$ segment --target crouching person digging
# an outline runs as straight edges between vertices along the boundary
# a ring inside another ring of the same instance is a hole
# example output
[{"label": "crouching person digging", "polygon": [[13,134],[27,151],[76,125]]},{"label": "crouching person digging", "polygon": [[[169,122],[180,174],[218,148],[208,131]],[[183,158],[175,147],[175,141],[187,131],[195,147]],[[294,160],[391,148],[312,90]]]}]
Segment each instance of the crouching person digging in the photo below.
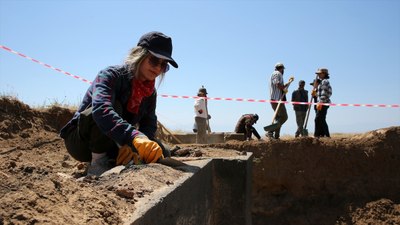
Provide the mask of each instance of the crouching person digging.
[{"label": "crouching person digging", "polygon": [[235,127],[235,132],[238,133],[243,133],[244,135],[244,139],[247,141],[251,140],[252,133],[258,140],[261,140],[261,137],[257,131],[253,126],[258,121],[259,117],[257,114],[243,114],[239,119]]},{"label": "crouching person digging", "polygon": [[99,176],[104,172],[116,165],[125,165],[132,160],[136,163],[154,163],[170,155],[161,142],[155,139],[155,133],[157,128],[156,103],[157,94],[155,88],[155,79],[159,76],[163,77],[169,68],[169,64],[178,69],[177,64],[172,57],[172,43],[171,38],[159,32],[151,32],[143,35],[136,46],[130,52],[123,65],[111,66],[101,70],[88,89],[78,110],[70,121],[60,130],[60,135],[65,141],[66,147],[70,155],[78,161],[89,162],[88,175],[94,175]]}]

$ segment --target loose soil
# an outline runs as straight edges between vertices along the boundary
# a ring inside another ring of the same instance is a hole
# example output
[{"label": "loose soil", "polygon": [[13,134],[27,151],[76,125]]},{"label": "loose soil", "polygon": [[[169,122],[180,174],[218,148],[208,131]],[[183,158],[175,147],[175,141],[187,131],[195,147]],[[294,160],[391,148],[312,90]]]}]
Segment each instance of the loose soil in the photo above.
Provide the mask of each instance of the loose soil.
[{"label": "loose soil", "polygon": [[[400,224],[400,127],[391,127],[349,137],[325,139],[303,138],[291,138],[278,141],[230,141],[223,144],[170,146],[174,151],[174,158],[182,161],[206,157],[225,157],[239,155],[243,152],[253,152],[252,213],[253,224]],[[173,184],[187,172],[159,164],[132,166],[119,173],[99,178],[84,176],[86,165],[75,160],[68,155],[62,139],[58,135],[58,131],[72,116],[73,112],[68,109],[55,106],[42,110],[33,109],[18,100],[2,97],[0,103],[0,224],[123,224],[139,203],[155,192]]]}]

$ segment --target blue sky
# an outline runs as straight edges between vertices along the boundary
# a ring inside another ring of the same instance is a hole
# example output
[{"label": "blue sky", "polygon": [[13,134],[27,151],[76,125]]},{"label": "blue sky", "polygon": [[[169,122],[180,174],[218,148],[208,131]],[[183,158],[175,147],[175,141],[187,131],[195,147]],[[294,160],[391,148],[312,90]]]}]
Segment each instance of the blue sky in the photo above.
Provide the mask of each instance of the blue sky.
[{"label": "blue sky", "polygon": [[[108,66],[122,63],[130,48],[134,47],[142,34],[154,30],[160,31],[172,37],[174,47],[173,56],[179,65],[178,69],[171,68],[158,90],[159,94],[195,96],[199,87],[203,84],[207,89],[210,97],[269,99],[268,81],[276,62],[283,62],[287,68],[284,77],[286,81],[292,74],[296,81],[289,87],[289,94],[297,88],[297,82],[302,79],[309,83],[314,79],[317,68],[326,66],[332,75],[330,80],[333,90],[332,103],[400,104],[400,0],[370,0],[360,1],[344,0],[318,1],[314,0],[284,1],[225,1],[221,0],[209,1],[120,1],[88,1],[60,0],[56,1],[22,0],[0,0],[0,44],[83,78],[92,80],[100,70]],[[55,102],[78,105],[87,88],[88,84],[0,49],[0,93],[16,96],[25,103],[35,107]],[[400,108],[342,107],[329,107],[327,121],[332,133],[363,132],[384,127],[400,125]],[[263,134],[262,127],[271,123],[273,112],[269,103],[260,103],[229,101],[209,101],[209,110],[212,117],[210,122],[212,130],[217,132],[232,131],[238,118],[245,113],[256,113],[261,117],[255,127]],[[157,111],[161,123],[171,130],[191,131],[193,123],[193,99],[175,99],[159,97]],[[286,105],[290,117],[282,129],[283,134],[294,134],[296,127],[295,116],[291,105]],[[313,133],[315,113],[311,111],[308,129]]]}]

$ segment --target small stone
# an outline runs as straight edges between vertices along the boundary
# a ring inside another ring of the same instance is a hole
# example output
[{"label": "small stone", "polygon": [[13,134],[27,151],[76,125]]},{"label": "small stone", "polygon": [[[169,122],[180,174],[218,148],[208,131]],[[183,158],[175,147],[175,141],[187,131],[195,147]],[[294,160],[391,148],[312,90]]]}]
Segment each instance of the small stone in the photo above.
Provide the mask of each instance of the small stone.
[{"label": "small stone", "polygon": [[116,192],[117,195],[121,197],[129,199],[133,199],[134,197],[134,192],[126,189],[117,189]]},{"label": "small stone", "polygon": [[194,153],[194,156],[197,157],[201,157],[203,154],[200,150],[196,150]]},{"label": "small stone", "polygon": [[174,153],[178,156],[186,156],[190,154],[189,149],[180,149],[178,150]]}]

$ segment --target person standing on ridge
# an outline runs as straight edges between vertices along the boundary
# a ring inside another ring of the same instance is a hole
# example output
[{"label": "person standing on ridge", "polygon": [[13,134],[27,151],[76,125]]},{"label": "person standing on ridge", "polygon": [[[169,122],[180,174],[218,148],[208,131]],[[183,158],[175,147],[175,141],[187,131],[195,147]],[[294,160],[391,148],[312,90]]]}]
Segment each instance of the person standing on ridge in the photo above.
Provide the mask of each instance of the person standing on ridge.
[{"label": "person standing on ridge", "polygon": [[208,112],[207,103],[207,90],[206,90],[203,85],[198,91],[197,96],[199,97],[195,99],[194,107],[195,117],[195,124],[197,129],[196,138],[196,143],[201,144],[206,144],[207,142],[207,130],[209,130],[209,125],[208,120],[212,118],[211,117]]},{"label": "person standing on ridge", "polygon": [[315,128],[314,137],[330,137],[329,129],[328,125],[326,121],[327,112],[330,105],[323,105],[323,103],[331,103],[330,98],[332,94],[332,88],[329,81],[329,74],[328,69],[324,68],[319,68],[316,73],[318,76],[318,82],[316,82],[317,85],[313,91],[312,96],[317,98],[317,103],[315,107],[316,111],[315,124]]},{"label": "person standing on ridge", "polygon": [[[295,113],[296,117],[297,129],[295,133],[295,137],[299,137],[299,135],[303,136],[303,129],[304,123],[308,108],[308,105],[298,104],[293,104],[293,106]],[[305,80],[300,80],[298,89],[292,92],[292,96],[291,101],[294,102],[303,102],[307,103],[308,101],[308,91],[304,89],[305,84]]]},{"label": "person standing on ridge", "polygon": [[[275,67],[275,71],[272,74],[270,78],[270,100],[275,101],[286,101],[286,96],[288,84],[285,84],[283,78],[285,67],[282,63],[276,63]],[[280,134],[281,126],[287,121],[288,117],[286,109],[284,104],[280,104],[277,114],[275,118],[275,119],[279,125],[275,130],[267,132],[266,136],[271,139],[278,139],[280,138]],[[271,106],[274,111],[275,111],[278,105],[279,104],[275,102],[271,102]]]}]

